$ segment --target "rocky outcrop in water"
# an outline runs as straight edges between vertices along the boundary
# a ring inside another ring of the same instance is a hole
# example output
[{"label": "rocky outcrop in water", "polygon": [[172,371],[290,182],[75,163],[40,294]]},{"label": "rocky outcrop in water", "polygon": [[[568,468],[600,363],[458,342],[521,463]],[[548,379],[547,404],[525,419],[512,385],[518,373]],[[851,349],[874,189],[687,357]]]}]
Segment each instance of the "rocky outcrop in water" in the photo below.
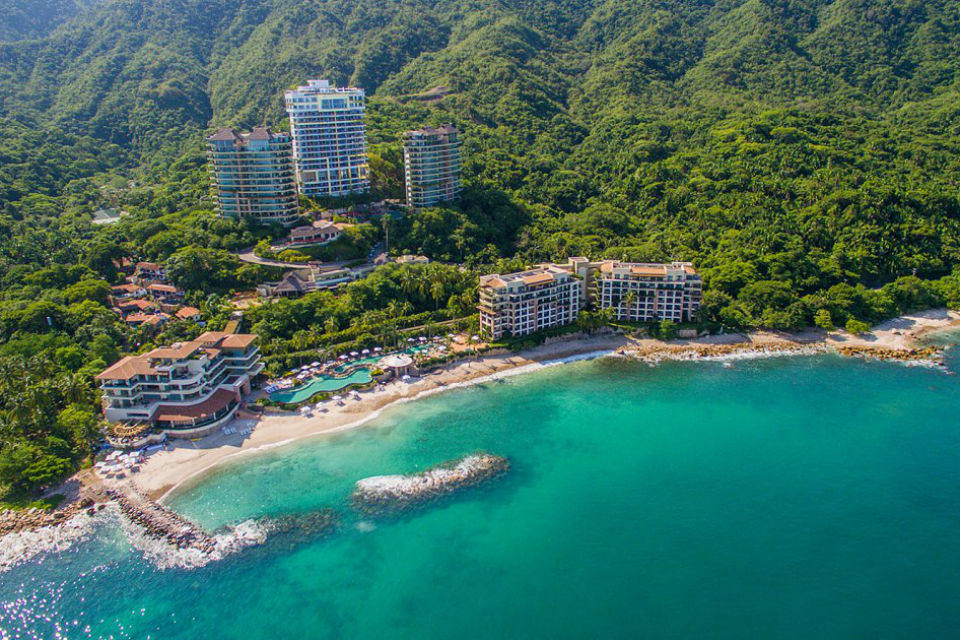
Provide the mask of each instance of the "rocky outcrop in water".
[{"label": "rocky outcrop in water", "polygon": [[648,364],[658,364],[664,361],[687,361],[732,359],[773,356],[810,355],[833,352],[845,357],[858,357],[868,359],[926,364],[944,367],[943,348],[934,346],[919,348],[899,348],[868,345],[837,345],[820,342],[808,343],[783,341],[762,344],[744,343],[718,344],[668,344],[642,345],[619,349],[618,354],[631,356]]},{"label": "rocky outcrop in water", "polygon": [[504,474],[510,469],[508,458],[484,453],[479,453],[446,463],[417,474],[380,476],[372,477],[358,481],[352,499],[355,508],[364,513],[374,515],[396,512],[481,483]]},{"label": "rocky outcrop in water", "polygon": [[836,349],[839,354],[848,357],[858,357],[877,360],[927,363],[937,366],[944,367],[944,348],[936,346],[931,346],[920,348],[896,349],[889,348],[854,346],[838,346]]},{"label": "rocky outcrop in water", "polygon": [[214,551],[215,542],[212,536],[189,520],[160,504],[132,491],[123,492],[109,491],[108,495],[115,501],[123,515],[131,522],[141,527],[149,536],[166,542],[178,548],[192,548],[207,552]]},{"label": "rocky outcrop in water", "polygon": [[298,514],[288,514],[273,518],[252,519],[228,525],[211,533],[186,518],[129,487],[108,491],[96,496],[99,503],[90,498],[83,498],[55,511],[44,511],[37,509],[3,512],[0,521],[0,573],[43,552],[62,551],[91,534],[96,527],[105,522],[118,520],[132,547],[142,552],[146,559],[162,569],[176,568],[185,569],[198,568],[255,547],[261,547],[270,539],[291,549],[331,532],[338,524],[338,513],[330,508]]},{"label": "rocky outcrop in water", "polygon": [[86,511],[92,515],[95,511],[103,508],[102,499],[86,496],[54,510],[47,510],[36,508],[32,508],[17,510],[10,509],[0,511],[0,537],[12,533],[32,530],[44,527],[61,525],[80,513]]}]

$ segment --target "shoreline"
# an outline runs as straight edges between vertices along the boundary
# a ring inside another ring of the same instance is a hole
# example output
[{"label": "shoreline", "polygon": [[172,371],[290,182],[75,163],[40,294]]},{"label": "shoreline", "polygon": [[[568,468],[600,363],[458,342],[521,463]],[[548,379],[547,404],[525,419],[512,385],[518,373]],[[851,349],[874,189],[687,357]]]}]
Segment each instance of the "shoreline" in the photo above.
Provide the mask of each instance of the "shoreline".
[{"label": "shoreline", "polygon": [[312,437],[334,434],[360,427],[376,419],[385,409],[452,389],[461,388],[568,362],[614,355],[635,358],[652,364],[666,360],[708,360],[769,355],[801,355],[835,351],[846,356],[886,359],[930,360],[929,355],[915,350],[923,348],[922,339],[932,334],[960,327],[960,313],[939,309],[896,318],[880,324],[865,336],[852,336],[840,331],[807,330],[789,333],[764,331],[708,336],[694,339],[666,342],[617,334],[586,336],[574,335],[521,352],[484,356],[455,361],[410,382],[392,381],[384,391],[368,390],[360,393],[361,400],[346,399],[344,406],[328,406],[325,412],[307,416],[269,411],[265,412],[249,435],[215,433],[196,442],[176,441],[174,449],[154,452],[136,475],[106,484],[131,485],[151,498],[162,502],[201,480],[225,463],[241,456],[264,452]]}]

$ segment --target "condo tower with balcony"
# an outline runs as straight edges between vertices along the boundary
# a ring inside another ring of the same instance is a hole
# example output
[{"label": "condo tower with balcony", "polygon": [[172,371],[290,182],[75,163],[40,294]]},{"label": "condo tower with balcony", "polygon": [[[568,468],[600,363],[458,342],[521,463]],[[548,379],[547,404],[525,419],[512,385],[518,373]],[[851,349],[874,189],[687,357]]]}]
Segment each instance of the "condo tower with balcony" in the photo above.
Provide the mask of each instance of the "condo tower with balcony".
[{"label": "condo tower with balcony", "polygon": [[271,132],[267,127],[257,127],[248,133],[242,133],[230,128],[222,128],[206,139],[211,179],[220,216],[237,219],[252,219],[263,224],[293,225],[300,218],[292,155],[290,134]]},{"label": "condo tower with balcony", "polygon": [[444,125],[436,128],[429,127],[405,132],[403,139],[403,148],[405,175],[406,199],[407,205],[415,209],[434,206],[440,203],[454,200],[460,195],[461,189],[460,175],[461,171],[460,136],[459,131],[451,125]]},{"label": "condo tower with balcony", "polygon": [[366,154],[366,139],[364,122],[365,94],[363,89],[335,87],[326,80],[309,80],[307,84],[285,92],[285,104],[290,123],[297,182],[300,194],[311,197],[339,196],[369,191],[369,172]]}]

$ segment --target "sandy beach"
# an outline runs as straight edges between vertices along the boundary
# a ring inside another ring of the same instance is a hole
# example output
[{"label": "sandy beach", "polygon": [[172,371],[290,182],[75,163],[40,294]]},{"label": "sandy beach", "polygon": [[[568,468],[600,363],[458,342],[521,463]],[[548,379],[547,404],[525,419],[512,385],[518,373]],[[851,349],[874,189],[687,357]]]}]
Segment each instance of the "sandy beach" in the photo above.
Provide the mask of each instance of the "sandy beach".
[{"label": "sandy beach", "polygon": [[388,383],[384,390],[361,391],[359,400],[347,399],[342,407],[328,401],[326,411],[307,416],[269,411],[257,419],[248,414],[240,417],[255,426],[249,434],[224,435],[220,432],[197,441],[173,441],[170,449],[154,452],[139,471],[126,479],[107,483],[130,483],[154,499],[163,499],[179,488],[197,480],[223,462],[309,437],[354,428],[372,420],[387,406],[451,388],[477,382],[497,374],[526,371],[550,362],[576,357],[617,353],[648,359],[688,359],[754,351],[806,351],[853,348],[861,352],[906,351],[917,348],[924,335],[960,326],[960,313],[941,309],[900,317],[878,325],[869,335],[854,336],[838,331],[809,330],[795,333],[763,332],[706,336],[696,339],[664,342],[612,334],[588,337],[574,336],[519,353],[484,356],[456,362],[407,382],[395,381]]}]

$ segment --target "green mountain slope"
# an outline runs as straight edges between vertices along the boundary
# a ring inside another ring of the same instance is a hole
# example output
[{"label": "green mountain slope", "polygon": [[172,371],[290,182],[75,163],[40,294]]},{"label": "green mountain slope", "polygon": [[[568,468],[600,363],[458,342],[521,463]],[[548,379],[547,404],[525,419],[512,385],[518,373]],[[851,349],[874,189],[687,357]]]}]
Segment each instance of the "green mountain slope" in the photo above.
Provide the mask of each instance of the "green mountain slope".
[{"label": "green mountain slope", "polygon": [[[467,131],[467,178],[480,204],[398,232],[410,247],[447,259],[518,252],[529,260],[580,253],[695,259],[709,270],[735,261],[751,265],[752,280],[787,280],[799,296],[843,281],[876,284],[904,275],[938,276],[949,271],[959,257],[956,233],[960,6],[951,0],[559,0],[500,2],[492,0],[390,0],[371,4],[350,0],[107,0],[39,40],[0,44],[0,125],[13,145],[25,130],[44,132],[52,145],[91,139],[115,144],[110,153],[52,176],[43,193],[53,196],[70,181],[122,164],[143,183],[163,188],[164,211],[193,205],[204,190],[200,140],[211,125],[282,124],[282,90],[313,76],[364,86],[370,95],[369,122],[377,185],[386,195],[398,194],[398,133],[417,124],[453,121]],[[0,173],[13,202],[30,191],[21,171]],[[793,251],[803,258],[790,273],[769,264],[769,256]],[[30,166],[30,145],[17,143],[19,167]],[[513,203],[511,213],[495,208],[505,198]],[[724,294],[736,297],[741,289],[729,285]]]},{"label": "green mountain slope", "polygon": [[[451,121],[465,132],[464,193],[459,203],[390,221],[391,249],[430,255],[430,266],[391,266],[343,289],[246,309],[245,321],[260,335],[272,375],[316,358],[317,348],[340,353],[399,338],[403,329],[472,314],[478,273],[574,255],[641,260],[693,260],[706,280],[702,321],[715,326],[785,329],[836,324],[857,332],[866,323],[936,305],[960,306],[960,3],[954,0],[170,0],[17,0],[0,1],[0,496],[45,486],[75,468],[99,439],[95,374],[126,353],[193,337],[200,327],[175,321],[160,329],[130,328],[109,307],[107,282],[120,281],[115,260],[124,257],[162,261],[211,328],[223,328],[232,310],[227,295],[280,276],[275,269],[242,263],[230,251],[279,238],[283,231],[214,216],[203,152],[203,134],[214,126],[284,125],[282,91],[318,76],[367,88],[372,198],[402,195],[401,131]],[[327,253],[350,259],[366,256],[383,232],[377,225],[358,225]],[[93,227],[90,214],[104,206],[129,212],[116,226]]]},{"label": "green mountain slope", "polygon": [[48,34],[61,24],[75,17],[97,3],[99,0],[0,0],[0,42],[38,38]]}]

